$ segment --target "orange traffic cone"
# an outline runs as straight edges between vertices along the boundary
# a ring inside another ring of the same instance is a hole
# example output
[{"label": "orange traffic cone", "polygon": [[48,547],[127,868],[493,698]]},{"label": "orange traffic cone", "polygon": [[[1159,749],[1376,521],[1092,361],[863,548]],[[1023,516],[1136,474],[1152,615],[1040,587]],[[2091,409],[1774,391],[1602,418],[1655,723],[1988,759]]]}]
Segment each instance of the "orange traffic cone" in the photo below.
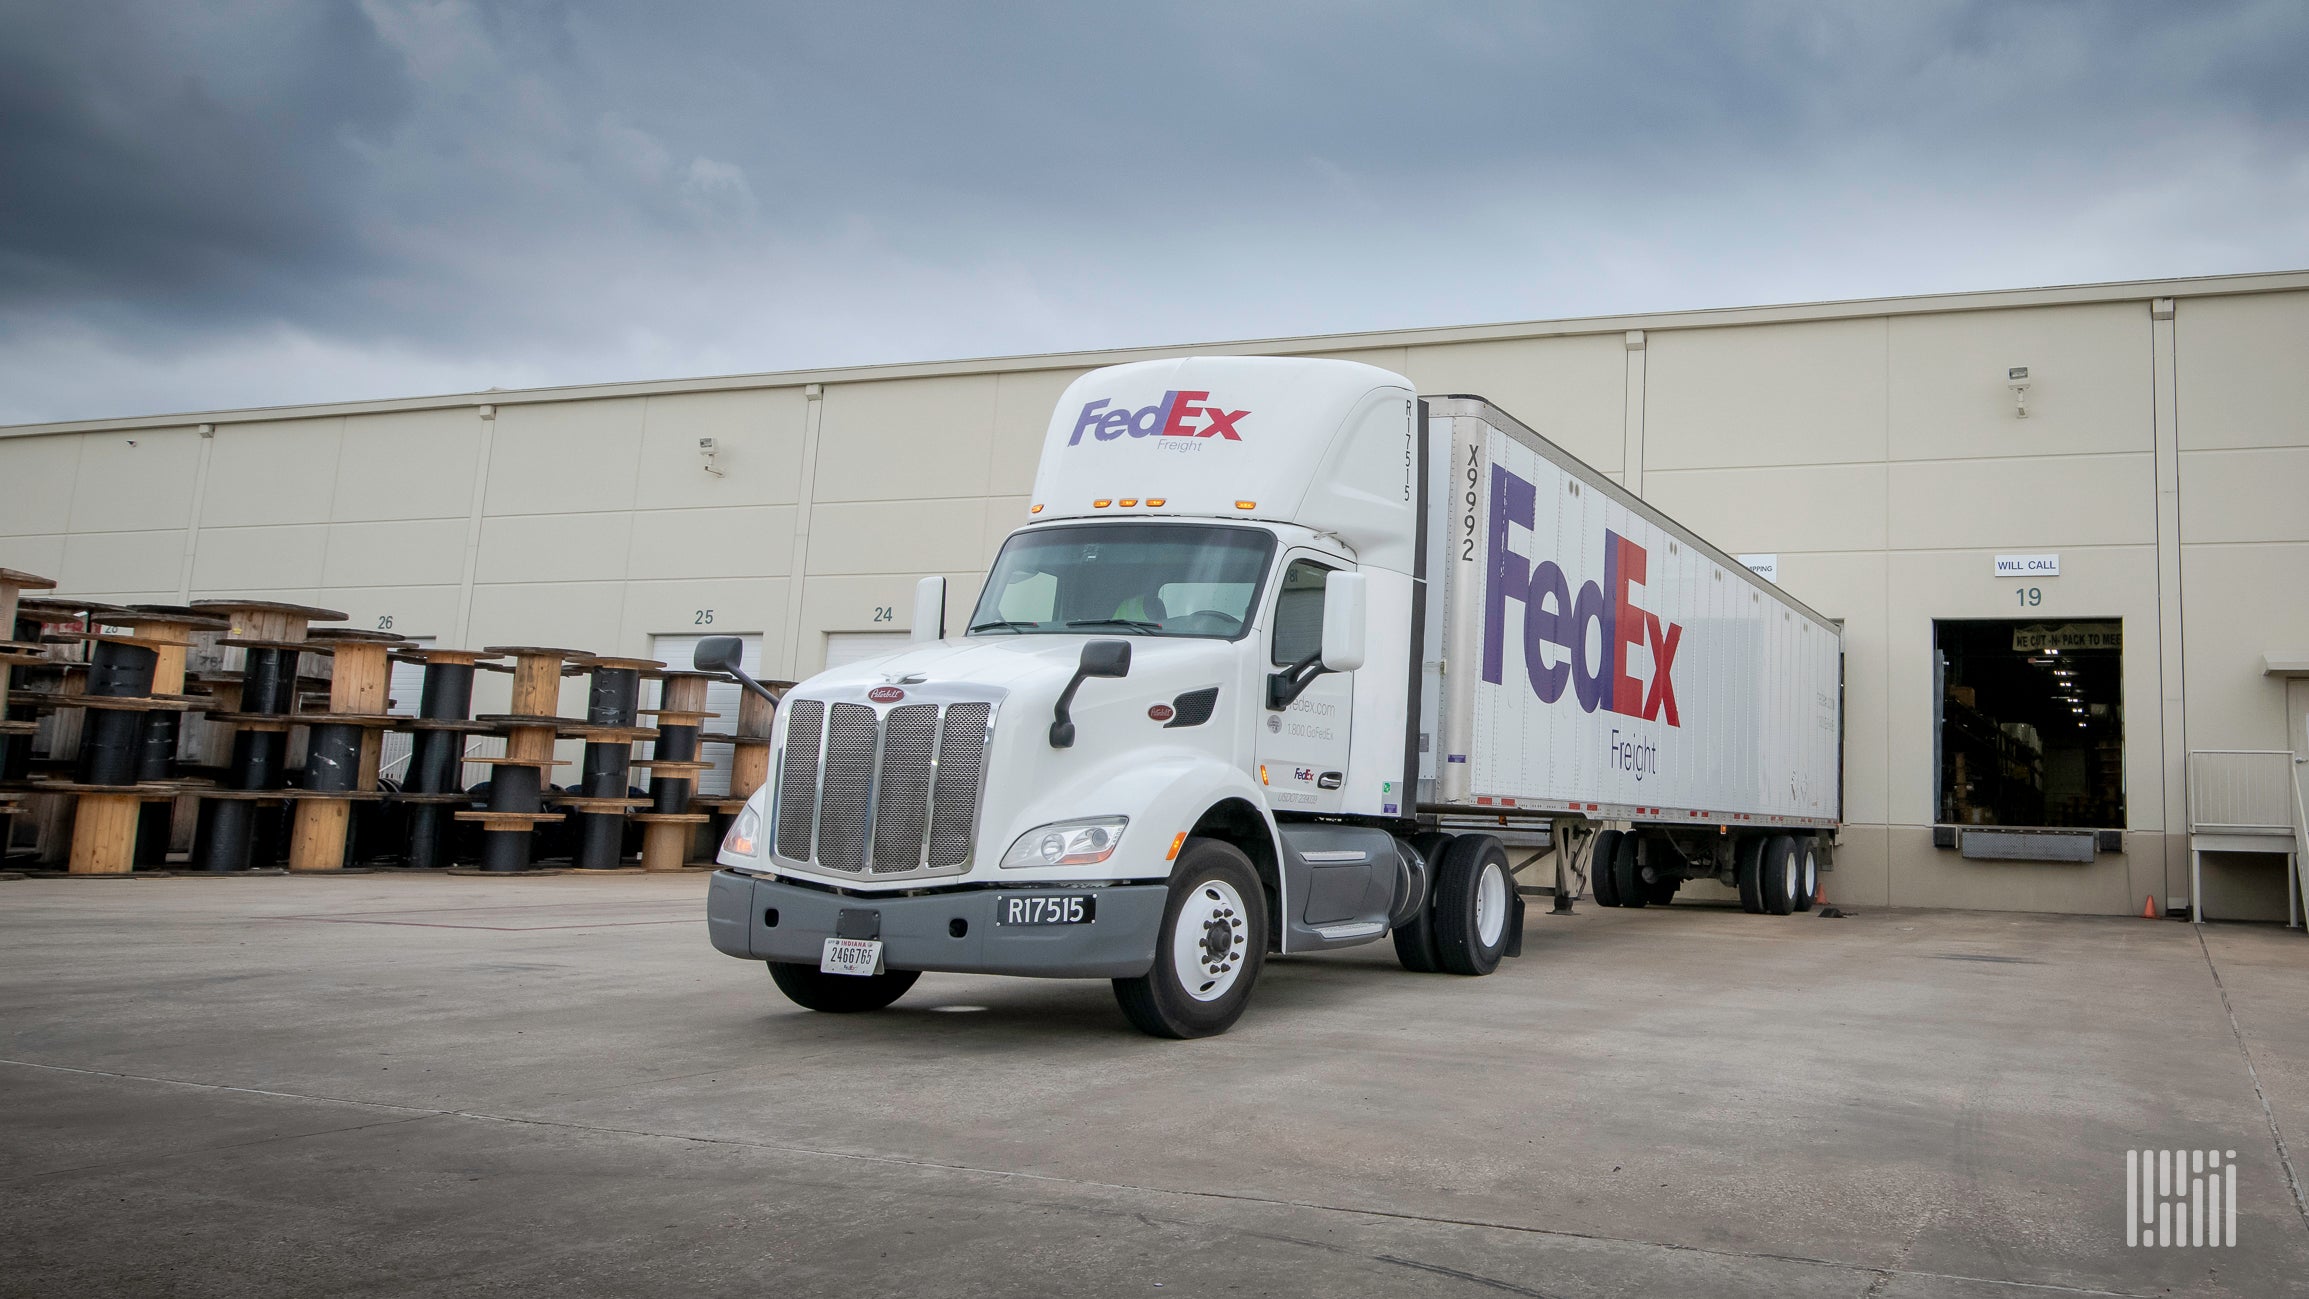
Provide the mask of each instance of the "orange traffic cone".
[{"label": "orange traffic cone", "polygon": [[2145,897],[2143,910],[2141,914],[2143,918],[2154,919],[2159,918],[2159,912],[2152,894]]}]

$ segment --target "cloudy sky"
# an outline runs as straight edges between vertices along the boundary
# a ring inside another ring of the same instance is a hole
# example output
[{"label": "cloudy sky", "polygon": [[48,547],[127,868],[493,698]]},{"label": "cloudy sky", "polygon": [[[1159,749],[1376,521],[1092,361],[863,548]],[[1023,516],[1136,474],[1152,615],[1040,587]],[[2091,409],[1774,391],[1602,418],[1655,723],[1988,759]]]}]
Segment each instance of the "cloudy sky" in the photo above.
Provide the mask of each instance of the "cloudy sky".
[{"label": "cloudy sky", "polygon": [[550,3],[545,0],[0,0],[0,423],[537,385],[2309,266],[2309,7],[2272,3],[1580,4],[1365,0],[1103,3]]}]

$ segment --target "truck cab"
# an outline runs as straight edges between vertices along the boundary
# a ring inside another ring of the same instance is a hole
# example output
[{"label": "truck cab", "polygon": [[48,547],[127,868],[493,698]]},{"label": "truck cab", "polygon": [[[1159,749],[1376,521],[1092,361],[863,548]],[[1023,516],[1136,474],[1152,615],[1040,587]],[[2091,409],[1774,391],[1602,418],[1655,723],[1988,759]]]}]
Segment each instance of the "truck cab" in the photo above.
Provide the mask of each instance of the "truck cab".
[{"label": "truck cab", "polygon": [[[1394,937],[1406,966],[1488,974],[1520,935],[1521,908],[1496,841],[1419,834],[1416,800],[1428,512],[1422,409],[1408,380],[1375,367],[1325,360],[1217,357],[1143,362],[1091,371],[1070,386],[1051,417],[1026,523],[1004,542],[974,607],[950,619],[941,579],[924,579],[908,649],[804,680],[779,700],[769,780],[738,815],[721,848],[708,911],[714,944],[726,954],[766,962],[780,990],[811,1009],[854,1012],[890,1004],[925,970],[1111,979],[1127,1018],[1148,1033],[1184,1038],[1223,1031],[1242,1013],[1266,954],[1314,952]],[[698,666],[736,666],[709,643]]]}]

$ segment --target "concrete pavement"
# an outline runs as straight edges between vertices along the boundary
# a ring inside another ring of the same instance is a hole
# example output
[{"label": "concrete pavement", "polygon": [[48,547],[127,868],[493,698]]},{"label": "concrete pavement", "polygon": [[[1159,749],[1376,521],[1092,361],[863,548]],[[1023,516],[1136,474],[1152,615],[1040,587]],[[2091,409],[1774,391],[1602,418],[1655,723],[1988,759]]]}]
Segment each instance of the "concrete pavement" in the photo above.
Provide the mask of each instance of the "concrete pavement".
[{"label": "concrete pavement", "polygon": [[[1126,1027],[1105,985],[934,975],[876,1016],[816,1016],[784,1003],[761,970],[706,946],[701,877],[491,879],[379,876],[0,884],[0,1295],[1247,1294],[1928,1296],[2287,1293],[2309,1279],[2309,1231],[2271,1133],[2309,1145],[2309,938],[2268,928],[2048,916],[1877,910],[1846,919],[1752,917],[1714,906],[1530,916],[1526,955],[1481,981],[1401,973],[1388,947],[1272,962],[1244,1021],[1218,1040],[1157,1043]],[[2139,1147],[2235,1149],[2240,1171],[2238,1247],[2216,1251],[2125,1247],[2123,1152]]]}]

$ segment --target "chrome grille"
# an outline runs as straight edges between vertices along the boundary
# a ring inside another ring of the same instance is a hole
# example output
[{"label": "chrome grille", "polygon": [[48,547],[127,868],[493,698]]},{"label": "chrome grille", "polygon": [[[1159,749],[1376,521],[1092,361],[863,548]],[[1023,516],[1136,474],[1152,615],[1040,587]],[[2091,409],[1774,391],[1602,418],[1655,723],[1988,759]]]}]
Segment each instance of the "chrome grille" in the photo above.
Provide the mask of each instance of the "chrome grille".
[{"label": "chrome grille", "polygon": [[884,721],[883,747],[875,791],[875,825],[872,868],[878,873],[911,871],[921,868],[923,838],[929,814],[928,796],[933,772],[932,753],[940,709],[935,704],[906,705],[890,711]]},{"label": "chrome grille", "polygon": [[972,855],[993,703],[911,703],[882,712],[857,704],[798,699],[790,703],[786,747],[780,764],[776,846],[779,857],[846,874],[950,873],[966,867]]},{"label": "chrome grille", "polygon": [[992,706],[985,703],[961,703],[947,707],[938,749],[936,786],[931,805],[932,816],[927,858],[931,868],[960,865],[970,854],[989,737],[986,729]]},{"label": "chrome grille", "polygon": [[777,853],[791,859],[808,861],[813,855],[812,832],[816,817],[818,764],[825,704],[817,699],[793,702],[788,711],[787,741],[781,770],[776,840]]},{"label": "chrome grille", "polygon": [[818,864],[830,869],[854,873],[865,866],[865,829],[879,730],[873,710],[861,705],[838,703],[831,706],[820,789],[817,855]]}]

